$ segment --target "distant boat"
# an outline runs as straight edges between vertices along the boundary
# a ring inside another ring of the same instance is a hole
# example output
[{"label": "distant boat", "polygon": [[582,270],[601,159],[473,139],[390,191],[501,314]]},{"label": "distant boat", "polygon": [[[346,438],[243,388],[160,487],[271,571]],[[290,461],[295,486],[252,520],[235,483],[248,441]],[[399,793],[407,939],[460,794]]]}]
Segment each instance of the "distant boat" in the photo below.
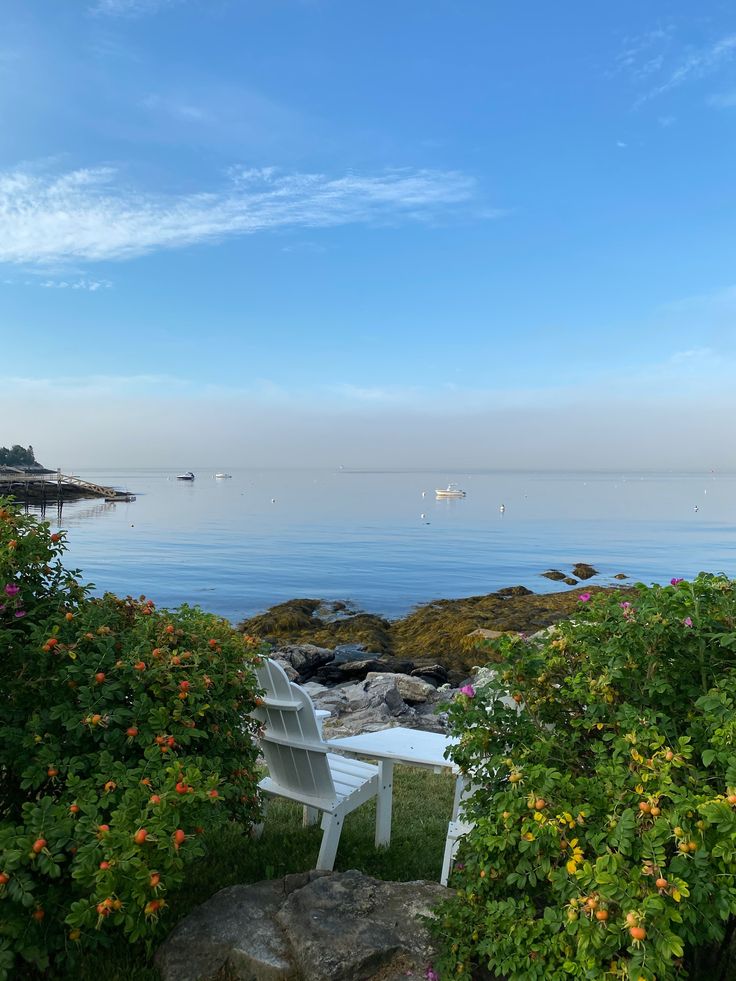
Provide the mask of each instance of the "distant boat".
[{"label": "distant boat", "polygon": [[176,479],[179,480],[192,481],[195,479],[195,475],[190,471],[177,475]]},{"label": "distant boat", "polygon": [[460,489],[456,483],[449,483],[446,489],[436,489],[435,494],[438,499],[455,498],[463,498],[466,496],[466,492]]},{"label": "distant boat", "polygon": [[216,473],[215,475],[215,479],[231,479],[233,475],[226,473]]}]

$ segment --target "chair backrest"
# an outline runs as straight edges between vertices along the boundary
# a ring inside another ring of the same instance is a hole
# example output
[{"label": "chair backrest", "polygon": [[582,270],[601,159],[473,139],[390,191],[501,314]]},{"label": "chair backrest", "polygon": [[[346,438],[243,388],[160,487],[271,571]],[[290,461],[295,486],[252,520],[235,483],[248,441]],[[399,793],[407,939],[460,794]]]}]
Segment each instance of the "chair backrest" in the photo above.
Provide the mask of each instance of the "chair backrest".
[{"label": "chair backrest", "polygon": [[323,800],[327,802],[334,801],[336,793],[327,758],[328,748],[323,739],[311,698],[302,688],[290,682],[281,666],[273,660],[266,659],[255,669],[258,682],[265,693],[259,706],[252,715],[262,724],[261,747],[272,781],[295,794]]}]

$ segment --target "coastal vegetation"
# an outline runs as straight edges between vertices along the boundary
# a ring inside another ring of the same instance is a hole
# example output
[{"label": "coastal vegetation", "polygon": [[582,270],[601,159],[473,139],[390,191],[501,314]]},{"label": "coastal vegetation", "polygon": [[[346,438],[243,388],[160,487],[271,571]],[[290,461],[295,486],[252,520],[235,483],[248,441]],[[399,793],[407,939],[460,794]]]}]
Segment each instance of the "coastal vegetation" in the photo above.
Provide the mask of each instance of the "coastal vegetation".
[{"label": "coastal vegetation", "polygon": [[23,467],[38,466],[32,445],[25,448],[18,444],[9,447],[0,447],[0,466],[10,466]]},{"label": "coastal vegetation", "polygon": [[[717,981],[733,976],[736,926],[736,582],[704,573],[691,583],[674,578],[668,587],[637,587],[635,594],[582,593],[575,616],[538,638],[502,637],[484,648],[491,665],[450,709],[450,725],[460,742],[453,755],[473,784],[469,811],[476,824],[462,848],[451,883],[457,891],[441,912],[440,925],[448,944],[439,971],[442,978],[470,973],[479,966],[509,980],[591,978],[654,981],[683,978]],[[513,694],[512,708],[500,700]]]},{"label": "coastal vegetation", "polygon": [[3,675],[0,733],[0,977],[19,977],[23,963],[39,970],[77,963],[91,948],[108,946],[116,934],[148,945],[170,925],[169,894],[184,882],[187,867],[205,853],[201,835],[224,832],[235,821],[247,826],[258,812],[253,726],[248,717],[255,698],[254,646],[222,620],[186,606],[176,611],[157,611],[151,601],[106,595],[97,600],[61,562],[65,536],[0,499],[0,653]]},{"label": "coastal vegetation", "polygon": [[[149,599],[95,597],[62,562],[66,536],[0,499],[0,656],[4,675],[0,706],[0,976],[155,981],[152,948],[188,911],[225,886],[310,869],[320,844],[318,827],[294,833],[294,804],[274,802],[263,838],[252,841],[248,830],[259,814],[255,733],[248,716],[258,699],[252,667],[267,649],[260,640],[290,630],[295,638],[332,645],[382,635],[389,651],[436,657],[447,642],[468,662],[485,665],[449,706],[449,725],[460,741],[453,755],[473,786],[468,813],[476,824],[461,848],[451,880],[452,896],[437,911],[444,952],[426,976],[521,979],[635,979],[639,981],[732,981],[736,930],[736,582],[709,574],[663,587],[599,590],[536,597],[519,588],[418,610],[424,631],[415,648],[402,647],[404,633],[386,620],[334,609],[326,614],[317,600],[293,601],[248,622],[260,639],[196,608],[159,611]],[[346,823],[336,869],[356,868],[383,879],[437,879],[453,790],[451,777],[400,769],[396,776],[394,838],[388,851],[373,849],[373,804],[359,810]],[[491,630],[552,626],[528,638],[513,631],[477,645],[479,619]]]}]

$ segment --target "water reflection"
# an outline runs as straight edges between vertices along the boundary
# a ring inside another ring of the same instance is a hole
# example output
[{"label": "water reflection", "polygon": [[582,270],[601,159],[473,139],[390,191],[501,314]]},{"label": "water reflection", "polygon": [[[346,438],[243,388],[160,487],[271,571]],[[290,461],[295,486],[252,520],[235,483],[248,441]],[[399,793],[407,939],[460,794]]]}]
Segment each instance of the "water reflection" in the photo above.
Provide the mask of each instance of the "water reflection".
[{"label": "water reflection", "polygon": [[[131,503],[67,502],[57,522],[70,528],[70,561],[101,589],[137,594],[144,592],[166,606],[195,601],[234,620],[295,595],[352,601],[363,608],[393,616],[426,599],[477,594],[520,582],[537,591],[559,588],[539,576],[548,567],[569,570],[576,561],[591,561],[606,581],[621,570],[645,581],[668,581],[671,576],[692,575],[703,568],[736,574],[735,475],[550,473],[238,470],[222,467],[233,479],[215,480],[213,471],[195,471],[195,481],[176,481],[176,471],[94,471],[80,476],[128,489],[138,497]],[[467,498],[436,500],[433,489],[456,481],[467,491]]]}]

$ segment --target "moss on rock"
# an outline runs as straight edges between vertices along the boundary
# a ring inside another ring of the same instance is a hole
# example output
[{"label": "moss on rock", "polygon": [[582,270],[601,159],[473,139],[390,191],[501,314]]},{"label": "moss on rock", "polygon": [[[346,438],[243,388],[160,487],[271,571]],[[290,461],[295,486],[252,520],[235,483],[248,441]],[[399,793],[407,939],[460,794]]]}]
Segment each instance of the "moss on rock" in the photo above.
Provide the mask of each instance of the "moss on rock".
[{"label": "moss on rock", "polygon": [[[423,663],[439,663],[452,671],[466,672],[485,658],[478,646],[478,638],[468,638],[476,629],[532,633],[571,615],[578,606],[578,595],[574,592],[536,594],[512,588],[485,595],[453,600],[439,600],[419,606],[405,617],[391,621],[374,614],[356,613],[328,622],[318,616],[320,601],[310,599],[295,599],[273,607],[265,613],[246,620],[240,625],[244,632],[278,643],[310,643],[329,648],[348,643],[361,644],[367,652]],[[604,587],[588,587],[590,593]]]}]

